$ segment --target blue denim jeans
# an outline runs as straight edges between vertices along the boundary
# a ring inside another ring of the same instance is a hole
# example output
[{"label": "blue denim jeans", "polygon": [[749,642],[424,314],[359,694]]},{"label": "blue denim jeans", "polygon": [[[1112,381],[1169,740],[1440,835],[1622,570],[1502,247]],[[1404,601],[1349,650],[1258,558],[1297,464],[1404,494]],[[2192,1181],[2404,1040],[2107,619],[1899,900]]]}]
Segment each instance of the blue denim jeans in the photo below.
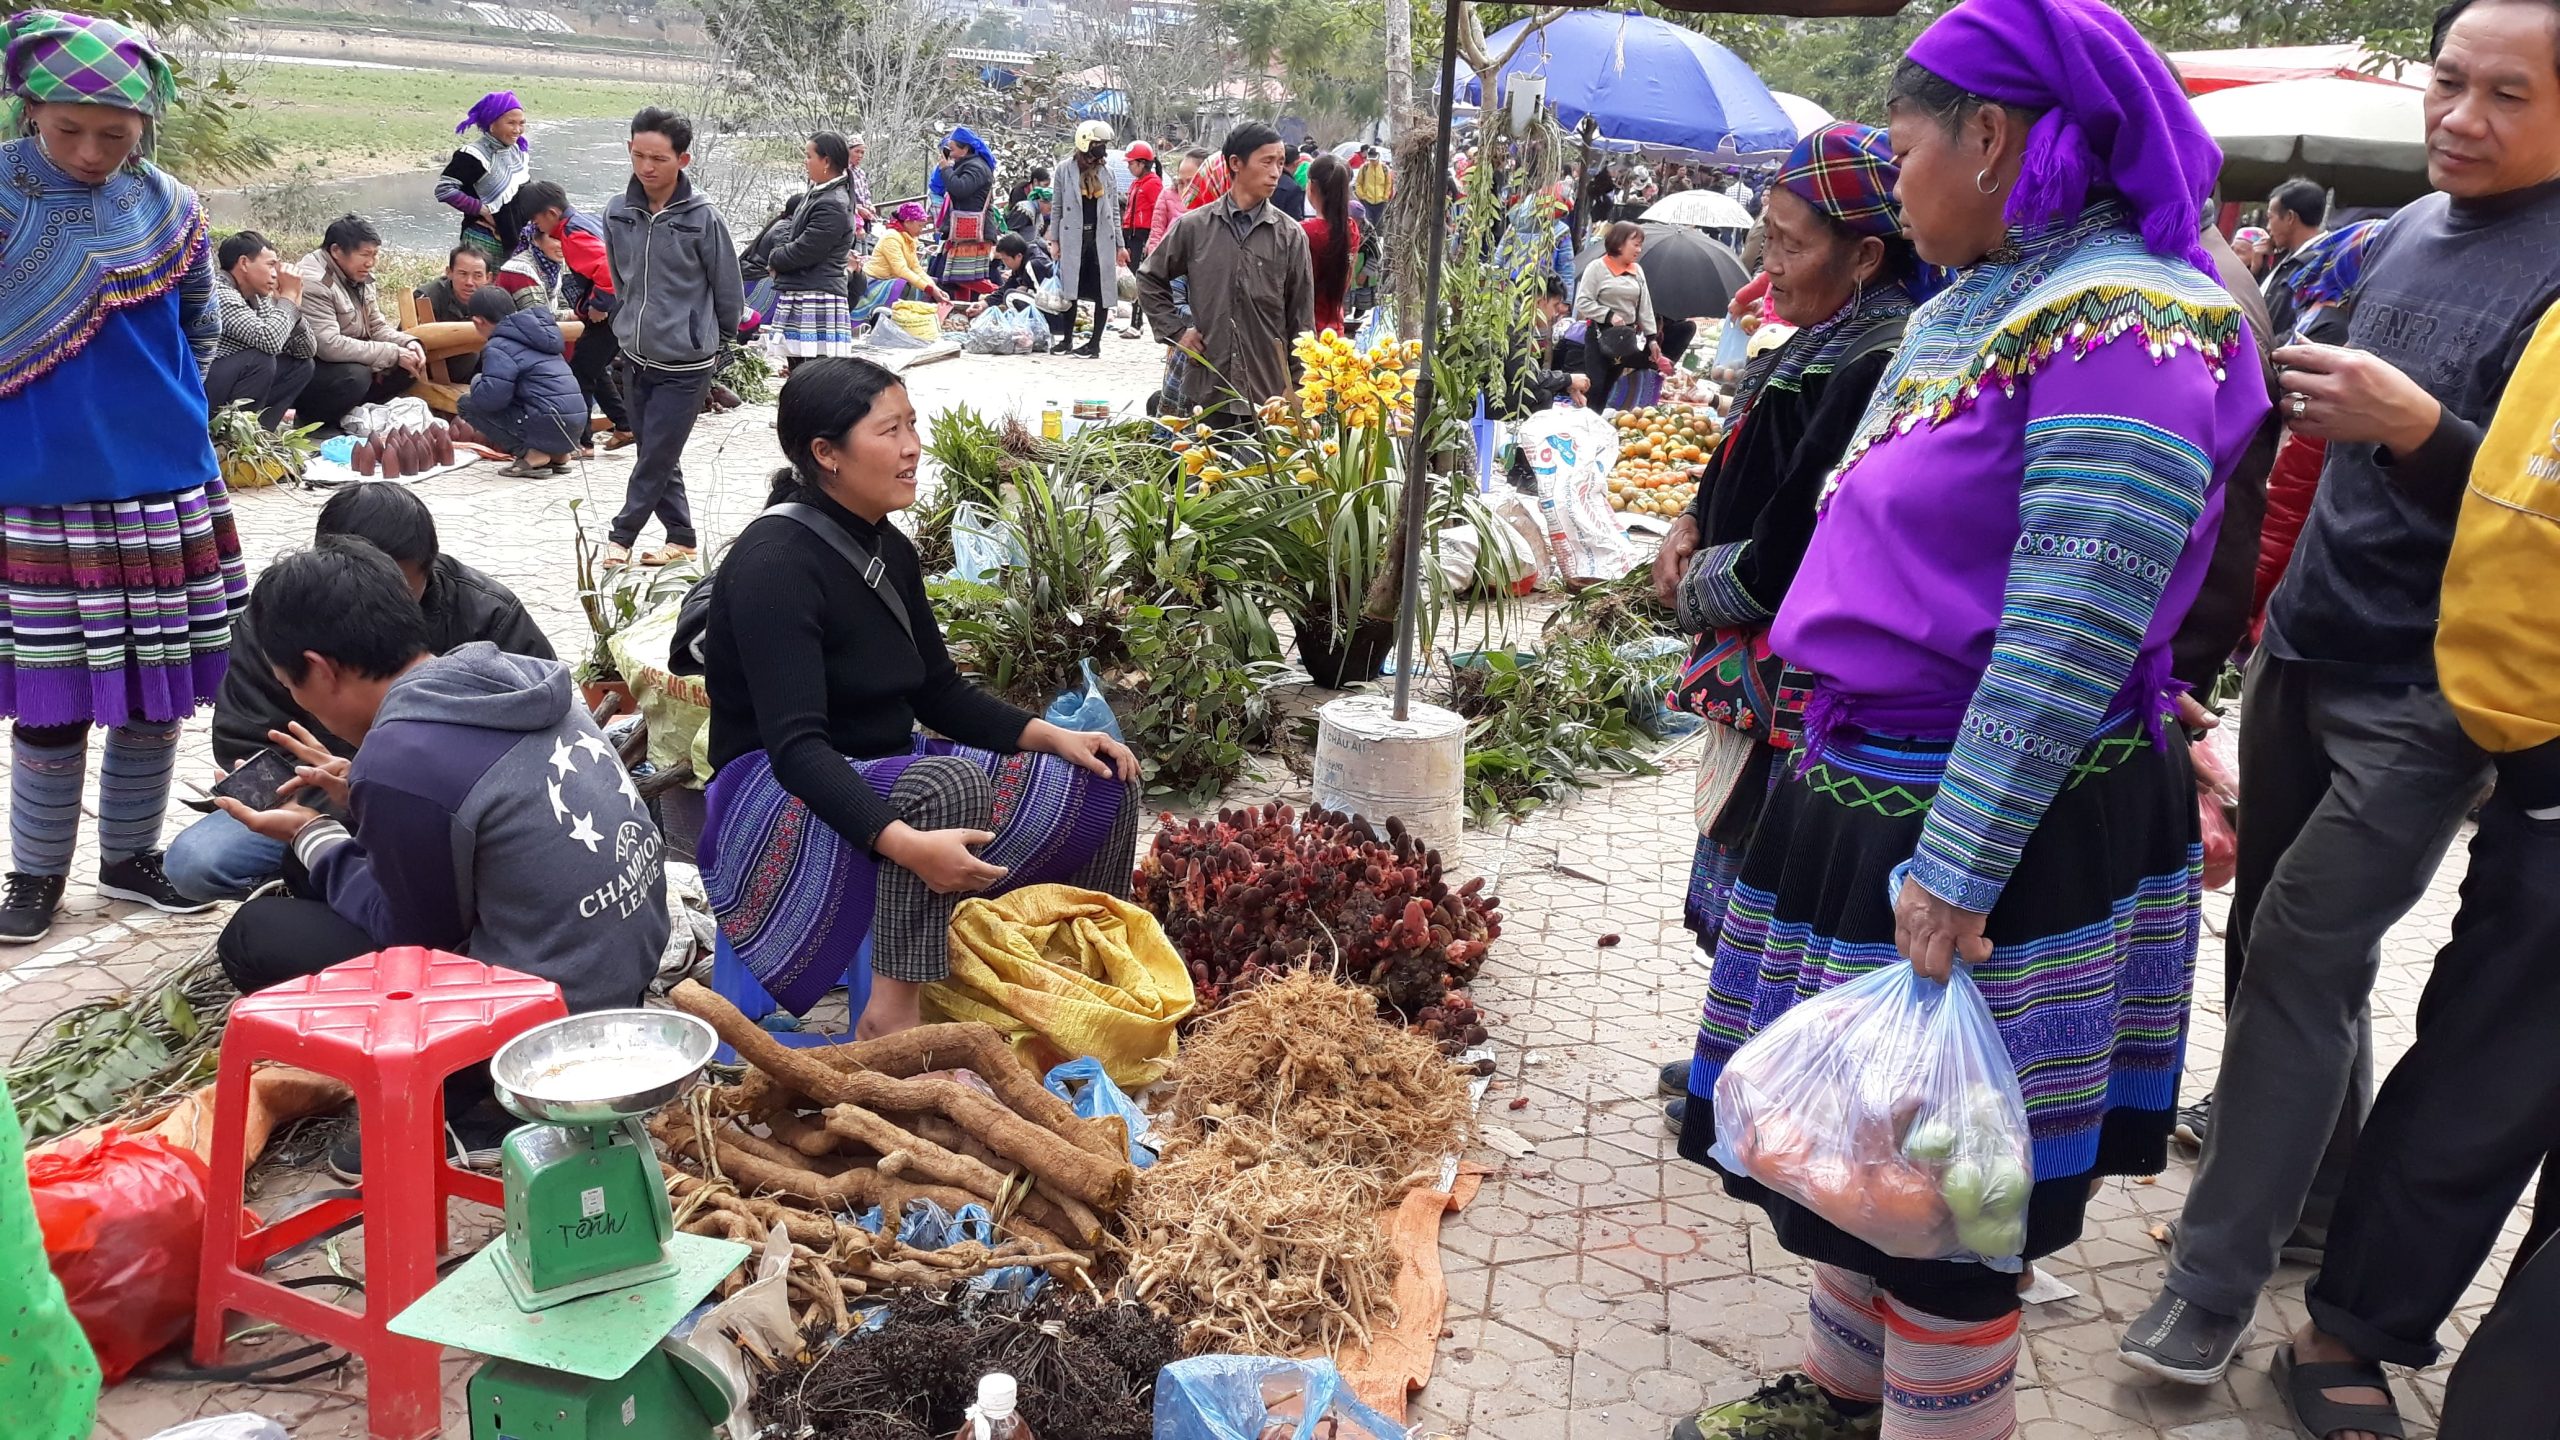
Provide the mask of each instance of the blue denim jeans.
[{"label": "blue denim jeans", "polygon": [[191,899],[206,901],[243,899],[263,884],[282,876],[287,846],[253,832],[227,814],[217,811],[198,819],[177,834],[163,852],[163,871],[174,887]]}]

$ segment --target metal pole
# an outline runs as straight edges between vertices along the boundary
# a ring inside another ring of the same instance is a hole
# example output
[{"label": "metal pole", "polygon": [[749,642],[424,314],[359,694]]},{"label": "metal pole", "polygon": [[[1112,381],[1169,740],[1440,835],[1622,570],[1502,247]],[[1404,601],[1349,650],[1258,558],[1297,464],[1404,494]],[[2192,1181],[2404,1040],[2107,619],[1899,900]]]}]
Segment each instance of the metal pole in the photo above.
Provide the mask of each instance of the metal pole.
[{"label": "metal pole", "polygon": [[1402,590],[1397,620],[1396,669],[1393,715],[1398,722],[1408,718],[1421,600],[1423,537],[1428,521],[1427,433],[1437,396],[1433,370],[1442,319],[1442,286],[1446,247],[1455,77],[1462,0],[1445,0],[1435,142],[1431,176],[1423,197],[1427,205],[1425,232],[1426,275],[1419,369],[1402,497]]}]

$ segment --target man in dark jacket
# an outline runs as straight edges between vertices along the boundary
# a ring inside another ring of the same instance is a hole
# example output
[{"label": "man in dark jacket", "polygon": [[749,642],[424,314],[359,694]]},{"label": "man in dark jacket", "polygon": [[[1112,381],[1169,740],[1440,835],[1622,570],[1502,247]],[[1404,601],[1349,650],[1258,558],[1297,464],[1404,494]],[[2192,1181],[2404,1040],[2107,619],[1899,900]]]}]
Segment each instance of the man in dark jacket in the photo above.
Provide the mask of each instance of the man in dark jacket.
[{"label": "man in dark jacket", "polygon": [[[265,640],[264,663],[297,704],[359,747],[350,760],[298,735],[285,744],[305,788],[259,811],[227,796],[220,803],[228,819],[293,852],[295,895],[262,896],[236,910],[215,945],[225,976],[247,993],[383,948],[421,945],[556,982],[572,1012],[637,1005],[672,928],[665,900],[662,839],[621,760],[581,707],[565,666],[475,642],[439,657],[395,562],[364,540],[333,537],[270,564],[253,591],[247,615]],[[468,1071],[446,1087],[447,1117],[467,1146],[503,1133],[509,1122],[493,1106],[457,1107],[487,1080]],[[342,1175],[360,1167],[360,1149],[341,1145],[330,1158]],[[330,814],[305,801],[306,793],[326,798]]]},{"label": "man in dark jacket", "polygon": [[[508,587],[440,551],[434,518],[414,492],[400,485],[362,485],[341,490],[320,510],[315,538],[362,538],[393,558],[424,618],[430,647],[439,654],[474,641],[488,641],[511,653],[550,660],[555,651]],[[269,734],[299,723],[333,754],[350,757],[356,749],[299,706],[266,663],[251,617],[245,610],[232,620],[232,660],[217,698],[211,741],[214,758],[227,772],[273,744]],[[164,870],[181,893],[200,900],[239,899],[283,874],[285,847],[246,830],[226,815],[216,812],[180,831],[164,855]]]},{"label": "man in dark jacket", "polygon": [[[627,483],[625,503],[610,525],[607,565],[653,565],[693,554],[698,544],[685,490],[681,456],[712,384],[722,345],[735,338],[744,312],[744,292],[736,246],[721,215],[685,178],[694,130],[688,119],[658,106],[636,113],[628,140],[634,179],[605,210],[605,240],[617,302],[615,329],[626,369],[626,401],[639,454]],[[654,516],[664,524],[667,544],[659,551],[631,554],[642,529]]]},{"label": "man in dark jacket", "polygon": [[565,357],[560,325],[547,308],[519,309],[494,285],[475,294],[471,303],[473,321],[485,341],[479,368],[458,406],[459,415],[492,445],[516,457],[500,474],[521,477],[540,472],[566,474],[571,455],[580,447],[586,427],[587,401]]}]

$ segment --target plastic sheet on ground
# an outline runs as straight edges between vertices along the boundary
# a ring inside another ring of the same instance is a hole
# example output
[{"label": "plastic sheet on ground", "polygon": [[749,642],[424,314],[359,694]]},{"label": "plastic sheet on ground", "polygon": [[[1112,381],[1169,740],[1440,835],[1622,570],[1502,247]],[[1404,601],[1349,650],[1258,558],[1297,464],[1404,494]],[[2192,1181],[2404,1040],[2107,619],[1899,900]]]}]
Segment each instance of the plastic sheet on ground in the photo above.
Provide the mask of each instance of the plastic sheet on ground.
[{"label": "plastic sheet on ground", "polygon": [[1161,1370],[1156,1384],[1153,1440],[1279,1440],[1314,1440],[1323,1425],[1324,1440],[1405,1440],[1405,1427],[1354,1398],[1334,1364],[1325,1360],[1287,1360],[1248,1356],[1212,1355],[1179,1360]]},{"label": "plastic sheet on ground", "polygon": [[1052,884],[1029,886],[998,897],[965,899],[956,909],[950,927],[948,978],[926,986],[923,1000],[930,1016],[991,1024],[1008,1035],[1019,1055],[1039,1073],[1081,1055],[1096,1057],[1115,1082],[1133,1091],[1162,1078],[1176,1054],[1175,1026],[1196,1004],[1191,976],[1154,917],[1139,906],[1093,891]]},{"label": "plastic sheet on ground", "polygon": [[[936,1251],[972,1242],[992,1249],[1000,1242],[992,1213],[983,1204],[971,1203],[953,1212],[930,1200],[910,1199],[895,1232],[899,1243],[916,1250]],[[995,1268],[967,1281],[969,1290],[979,1293],[1007,1295],[1026,1302],[1045,1288],[1046,1276],[1035,1268],[1017,1265]],[[874,1206],[854,1218],[855,1225],[874,1234],[882,1233],[886,1224],[880,1207]]]},{"label": "plastic sheet on ground", "polygon": [[1148,1168],[1157,1160],[1151,1116],[1112,1081],[1097,1058],[1081,1056],[1051,1069],[1043,1080],[1044,1088],[1068,1101],[1079,1117],[1090,1119],[1118,1115],[1127,1126],[1129,1160],[1139,1168]]}]

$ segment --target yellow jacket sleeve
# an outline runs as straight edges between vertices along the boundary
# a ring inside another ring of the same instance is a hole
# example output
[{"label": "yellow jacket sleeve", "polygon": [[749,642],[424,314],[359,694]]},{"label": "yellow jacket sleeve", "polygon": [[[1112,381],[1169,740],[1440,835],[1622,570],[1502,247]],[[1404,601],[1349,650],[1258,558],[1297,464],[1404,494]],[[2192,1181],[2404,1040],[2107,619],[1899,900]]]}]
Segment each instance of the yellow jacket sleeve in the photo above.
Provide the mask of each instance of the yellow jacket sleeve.
[{"label": "yellow jacket sleeve", "polygon": [[919,264],[913,238],[901,231],[892,228],[881,236],[865,268],[866,277],[873,279],[899,279],[920,287],[932,283]]},{"label": "yellow jacket sleeve", "polygon": [[2560,306],[2540,321],[2477,453],[2445,573],[2436,646],[2440,683],[2468,736],[2498,757],[2502,787],[2520,787],[2527,809],[2560,805],[2560,626],[2552,618],[2560,606]]}]

